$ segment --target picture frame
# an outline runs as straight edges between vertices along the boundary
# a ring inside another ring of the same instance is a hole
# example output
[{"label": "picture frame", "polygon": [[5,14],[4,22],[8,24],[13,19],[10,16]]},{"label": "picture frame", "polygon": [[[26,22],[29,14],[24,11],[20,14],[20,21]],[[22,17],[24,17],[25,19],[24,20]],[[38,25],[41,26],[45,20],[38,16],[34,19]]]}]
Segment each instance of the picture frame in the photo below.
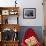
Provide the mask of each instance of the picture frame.
[{"label": "picture frame", "polygon": [[35,19],[36,17],[36,8],[23,8],[23,18],[26,19]]},{"label": "picture frame", "polygon": [[2,10],[2,15],[9,15],[9,10]]},{"label": "picture frame", "polygon": [[11,15],[17,15],[19,13],[15,10],[10,10],[9,13]]}]

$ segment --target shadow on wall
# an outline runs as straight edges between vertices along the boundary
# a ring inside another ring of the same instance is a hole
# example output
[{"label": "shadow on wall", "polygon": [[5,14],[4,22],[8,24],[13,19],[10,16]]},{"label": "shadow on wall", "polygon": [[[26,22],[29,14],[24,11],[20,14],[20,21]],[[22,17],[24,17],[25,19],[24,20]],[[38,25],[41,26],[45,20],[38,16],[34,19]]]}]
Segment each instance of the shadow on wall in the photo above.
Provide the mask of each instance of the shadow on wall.
[{"label": "shadow on wall", "polygon": [[43,33],[42,26],[21,26],[19,33],[19,38],[21,43],[22,37],[23,39],[24,34],[28,28],[32,28],[34,31],[35,32],[36,32],[38,38],[41,43],[43,43]]}]

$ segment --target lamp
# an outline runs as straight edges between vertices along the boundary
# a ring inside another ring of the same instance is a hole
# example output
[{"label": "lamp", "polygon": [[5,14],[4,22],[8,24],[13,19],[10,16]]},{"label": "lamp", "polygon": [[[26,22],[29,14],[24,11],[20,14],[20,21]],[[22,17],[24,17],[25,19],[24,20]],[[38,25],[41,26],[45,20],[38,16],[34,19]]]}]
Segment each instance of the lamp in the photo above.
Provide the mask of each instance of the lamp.
[{"label": "lamp", "polygon": [[16,1],[18,0],[15,0],[15,8],[17,3]]}]

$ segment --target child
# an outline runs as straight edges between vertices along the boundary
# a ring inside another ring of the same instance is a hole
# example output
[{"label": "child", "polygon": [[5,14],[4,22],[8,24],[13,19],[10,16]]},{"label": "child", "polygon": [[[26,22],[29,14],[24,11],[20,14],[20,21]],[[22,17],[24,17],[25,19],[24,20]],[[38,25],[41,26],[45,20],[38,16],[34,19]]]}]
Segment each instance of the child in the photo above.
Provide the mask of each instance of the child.
[{"label": "child", "polygon": [[30,29],[26,29],[28,30],[26,31],[21,43],[22,46],[41,46],[40,42],[38,41],[36,37],[37,37],[36,33],[34,32],[33,32],[32,28],[28,28]]}]

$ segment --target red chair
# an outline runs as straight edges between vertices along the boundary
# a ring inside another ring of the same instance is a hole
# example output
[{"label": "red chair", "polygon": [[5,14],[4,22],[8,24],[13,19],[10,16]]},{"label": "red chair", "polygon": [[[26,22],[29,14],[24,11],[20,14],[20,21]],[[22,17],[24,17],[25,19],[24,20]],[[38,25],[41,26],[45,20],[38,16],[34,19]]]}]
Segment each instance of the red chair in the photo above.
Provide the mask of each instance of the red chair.
[{"label": "red chair", "polygon": [[[21,46],[27,46],[27,43],[26,45],[25,40],[33,36],[37,39],[36,37],[37,37],[36,33],[31,29],[33,28],[31,28],[27,29],[27,31],[25,33],[24,37],[22,39]],[[34,46],[41,46],[40,42],[37,40],[38,41],[36,45]]]}]

